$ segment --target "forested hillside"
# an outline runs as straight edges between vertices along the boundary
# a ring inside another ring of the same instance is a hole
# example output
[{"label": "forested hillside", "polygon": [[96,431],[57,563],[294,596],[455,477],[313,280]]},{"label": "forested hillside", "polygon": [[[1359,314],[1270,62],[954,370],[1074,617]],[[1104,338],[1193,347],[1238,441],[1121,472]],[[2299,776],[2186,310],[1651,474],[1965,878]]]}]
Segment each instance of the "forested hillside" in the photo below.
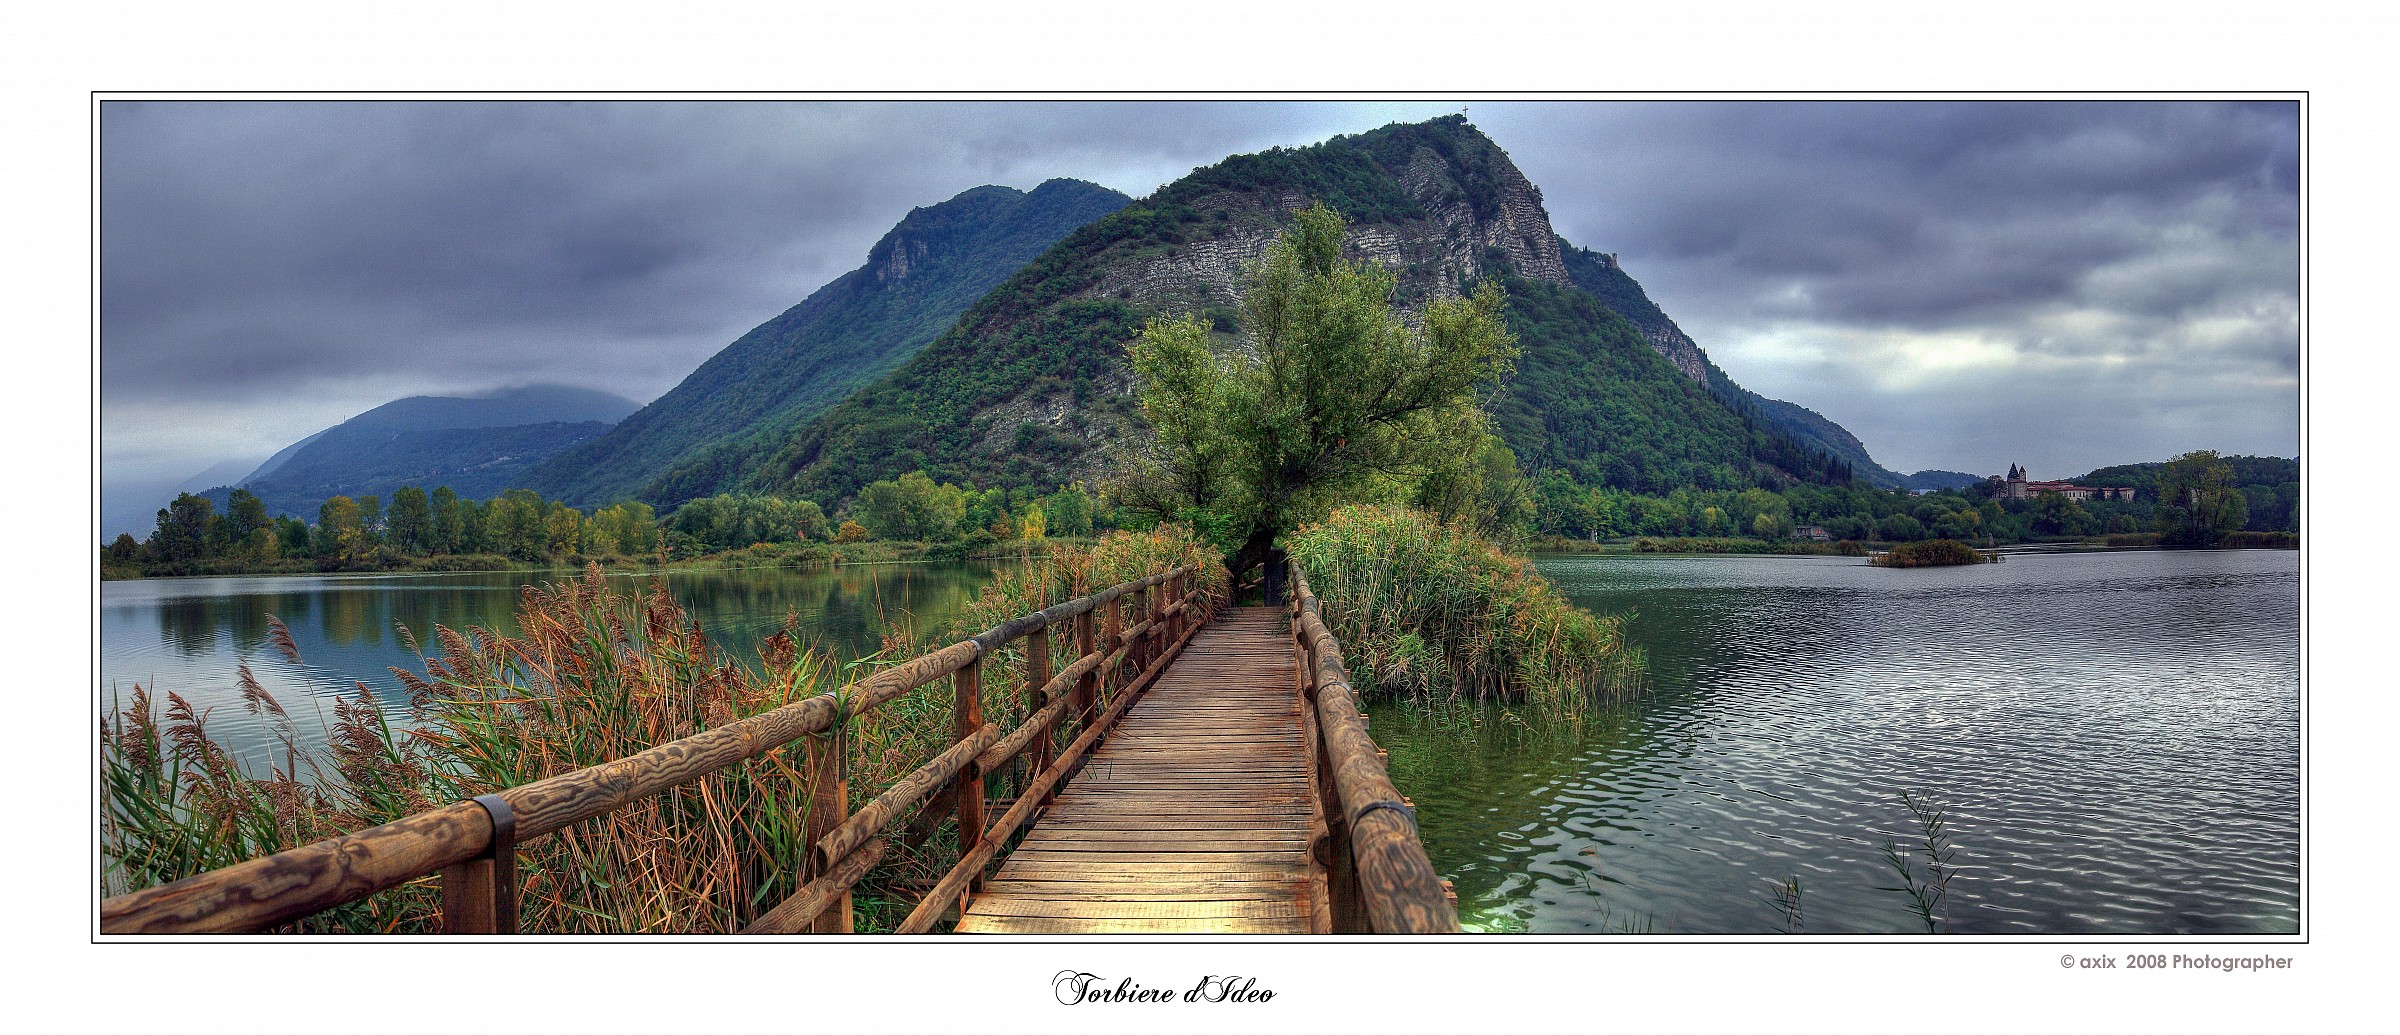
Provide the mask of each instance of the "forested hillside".
[{"label": "forested hillside", "polygon": [[561,454],[527,476],[522,485],[583,506],[636,497],[665,507],[715,493],[748,475],[798,427],[854,390],[888,372],[949,327],[976,300],[1068,232],[1126,204],[1126,196],[1084,181],[1058,179],[1026,192],[1003,186],[979,186],[939,204],[913,210],[872,248],[865,263],[732,343],[671,390],[605,435]]}]

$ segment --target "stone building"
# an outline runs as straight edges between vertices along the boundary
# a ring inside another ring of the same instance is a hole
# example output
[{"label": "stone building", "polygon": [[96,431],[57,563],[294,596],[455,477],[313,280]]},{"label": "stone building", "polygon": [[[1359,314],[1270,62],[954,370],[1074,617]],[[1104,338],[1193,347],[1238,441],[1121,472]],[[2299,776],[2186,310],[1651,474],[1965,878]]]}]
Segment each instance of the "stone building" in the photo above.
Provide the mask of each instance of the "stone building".
[{"label": "stone building", "polygon": [[2055,492],[2070,500],[2115,499],[2130,501],[2135,498],[2135,489],[2122,486],[2082,486],[2063,481],[2030,481],[2024,468],[2013,463],[2006,478],[2000,483],[1998,496],[2008,499],[2028,499],[2045,492]]}]

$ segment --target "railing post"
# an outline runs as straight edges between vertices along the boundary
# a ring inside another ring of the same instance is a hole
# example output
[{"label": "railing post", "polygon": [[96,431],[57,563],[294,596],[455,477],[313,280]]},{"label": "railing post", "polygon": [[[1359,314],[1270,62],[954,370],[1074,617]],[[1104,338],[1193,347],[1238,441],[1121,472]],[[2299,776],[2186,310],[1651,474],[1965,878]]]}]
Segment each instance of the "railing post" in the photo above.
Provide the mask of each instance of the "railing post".
[{"label": "railing post", "polygon": [[[1181,608],[1184,604],[1186,595],[1183,589],[1185,576],[1179,572],[1169,577],[1168,606],[1172,608]],[[1188,610],[1176,610],[1168,621],[1167,642],[1171,643],[1178,642],[1189,619]]]},{"label": "railing post", "polygon": [[[1121,596],[1108,602],[1103,628],[1103,639],[1110,653],[1123,647],[1128,657],[1132,652],[1122,643],[1123,631],[1123,602]],[[1112,694],[1124,685],[1123,666],[1125,658],[1121,657],[1119,663],[1111,668],[1101,689]]]},{"label": "railing post", "polygon": [[[954,783],[957,806],[959,851],[963,859],[979,846],[984,827],[983,816],[984,779],[980,767],[970,759],[959,772]],[[971,739],[982,727],[980,673],[981,659],[979,655],[955,673],[954,741],[961,742]],[[970,884],[970,890],[980,890],[982,882],[979,873]]]},{"label": "railing post", "polygon": [[510,806],[497,794],[479,796],[473,800],[484,808],[492,826],[485,853],[441,870],[444,928],[446,934],[517,934],[518,927],[519,880],[517,875],[515,816]]},{"label": "railing post", "polygon": [[1145,636],[1144,663],[1142,671],[1147,671],[1150,665],[1164,654],[1168,641],[1164,634],[1165,584],[1144,591],[1145,619],[1151,629]]},{"label": "railing post", "polygon": [[[1128,658],[1132,661],[1131,674],[1126,678],[1129,683],[1147,669],[1149,660],[1148,653],[1151,645],[1150,630],[1146,628],[1137,638]],[[1127,620],[1128,626],[1141,626],[1148,619],[1152,588],[1145,587],[1135,594]]]},{"label": "railing post", "polygon": [[[1044,627],[1029,633],[1024,639],[1026,653],[1024,674],[1029,718],[1048,705],[1041,695],[1041,690],[1052,678],[1048,628]],[[1029,772],[1037,776],[1048,769],[1054,757],[1055,726],[1041,731],[1033,740]],[[1052,795],[1046,793],[1041,804],[1046,806]]]},{"label": "railing post", "polygon": [[[1079,732],[1090,724],[1095,713],[1098,683],[1100,676],[1098,664],[1096,660],[1093,667],[1079,676],[1074,688],[1074,702],[1071,706],[1076,718],[1075,729]],[[1095,618],[1088,609],[1074,616],[1074,631],[1078,659],[1093,657],[1098,650]]]},{"label": "railing post", "polygon": [[[798,883],[803,886],[819,876],[815,848],[818,842],[847,818],[847,717],[831,728],[807,738],[805,762],[809,776],[810,794],[803,830],[803,860]],[[810,934],[854,934],[853,900],[847,889],[806,927]]]}]

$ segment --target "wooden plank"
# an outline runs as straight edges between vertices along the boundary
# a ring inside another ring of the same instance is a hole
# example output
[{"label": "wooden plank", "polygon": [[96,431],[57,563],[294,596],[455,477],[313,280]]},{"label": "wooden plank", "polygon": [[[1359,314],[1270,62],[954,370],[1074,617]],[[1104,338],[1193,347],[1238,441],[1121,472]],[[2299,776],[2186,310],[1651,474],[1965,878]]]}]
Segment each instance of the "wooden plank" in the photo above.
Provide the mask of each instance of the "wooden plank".
[{"label": "wooden plank", "polygon": [[1297,902],[1258,900],[1191,901],[1048,899],[1007,895],[985,895],[973,910],[976,915],[1029,917],[1129,919],[1297,918],[1302,915]]},{"label": "wooden plank", "polygon": [[1287,865],[1260,864],[1216,865],[1195,862],[1175,863],[1118,863],[1105,866],[1079,863],[1009,863],[1002,866],[997,876],[1018,880],[1035,879],[1100,883],[1144,883],[1161,880],[1264,880],[1291,881],[1296,885],[1306,882],[1306,866],[1296,861]]},{"label": "wooden plank", "polygon": [[1256,840],[1163,838],[1151,833],[1142,838],[1101,838],[1070,840],[1060,837],[1026,840],[1019,850],[1078,853],[1182,851],[1197,854],[1252,853],[1269,852],[1287,855],[1298,852],[1306,842],[1298,838],[1275,840]]},{"label": "wooden plank", "polygon": [[1233,918],[1199,919],[1112,919],[1012,917],[971,914],[956,929],[958,933],[1031,934],[1280,934],[1305,933],[1303,922],[1297,919],[1255,919]]},{"label": "wooden plank", "polygon": [[1207,882],[1155,882],[1144,884],[1115,884],[1042,881],[1016,881],[995,877],[988,882],[984,898],[1006,895],[1011,897],[1079,901],[1297,901],[1302,884],[1294,881],[1258,882],[1211,881]]},{"label": "wooden plank", "polygon": [[1251,850],[1211,852],[1139,851],[1116,849],[1077,851],[1027,845],[1017,850],[1010,858],[1021,864],[1056,864],[1104,867],[1118,867],[1130,864],[1169,864],[1211,866],[1238,866],[1249,865],[1276,866],[1291,865],[1297,858],[1297,852],[1262,852]]}]

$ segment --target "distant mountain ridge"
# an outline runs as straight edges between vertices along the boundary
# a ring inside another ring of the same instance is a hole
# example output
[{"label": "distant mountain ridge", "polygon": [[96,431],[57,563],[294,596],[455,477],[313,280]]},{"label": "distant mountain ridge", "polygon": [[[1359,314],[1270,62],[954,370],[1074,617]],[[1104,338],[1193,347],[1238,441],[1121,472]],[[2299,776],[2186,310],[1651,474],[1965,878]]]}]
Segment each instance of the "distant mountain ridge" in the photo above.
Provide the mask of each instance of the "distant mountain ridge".
[{"label": "distant mountain ridge", "polygon": [[1224,159],[1068,235],[968,309],[955,326],[896,368],[801,427],[745,481],[747,487],[835,502],[870,482],[923,466],[941,478],[988,484],[1043,484],[1098,477],[1110,445],[1140,432],[1122,349],[1149,316],[1192,313],[1215,326],[1221,348],[1239,347],[1243,264],[1258,255],[1299,209],[1321,200],[1346,216],[1352,252],[1395,268],[1403,306],[1488,278],[1500,278],[1510,293],[1509,319],[1526,353],[1495,406],[1500,432],[1527,466],[1565,469],[1588,482],[1661,492],[1681,484],[1735,487],[1776,479],[1847,480],[1848,460],[1738,411],[1655,349],[1642,330],[1578,285],[1534,186],[1498,146],[1458,116]]},{"label": "distant mountain ridge", "polygon": [[536,385],[465,397],[415,396],[384,404],[284,448],[234,485],[220,486],[205,492],[222,509],[233,487],[257,494],[271,512],[314,521],[320,503],[334,495],[388,497],[403,484],[432,488],[446,484],[465,497],[482,498],[497,494],[532,466],[573,445],[596,437],[639,407],[629,399],[596,390],[554,385]]},{"label": "distant mountain ridge", "polygon": [[1915,492],[1927,492],[1948,489],[1962,489],[1970,485],[1984,481],[1985,477],[1962,472],[1943,470],[1922,470],[1904,477],[1902,487]]},{"label": "distant mountain ridge", "polygon": [[521,484],[549,496],[587,507],[636,496],[664,506],[720,491],[744,477],[799,424],[837,403],[857,387],[886,373],[951,326],[973,302],[1069,232],[1123,207],[1131,199],[1108,188],[1078,180],[1052,179],[1027,192],[1004,186],[978,186],[936,205],[914,209],[873,246],[864,265],[838,278],[774,319],[761,324],[702,364],[680,384],[605,434],[562,452],[526,474]]}]

